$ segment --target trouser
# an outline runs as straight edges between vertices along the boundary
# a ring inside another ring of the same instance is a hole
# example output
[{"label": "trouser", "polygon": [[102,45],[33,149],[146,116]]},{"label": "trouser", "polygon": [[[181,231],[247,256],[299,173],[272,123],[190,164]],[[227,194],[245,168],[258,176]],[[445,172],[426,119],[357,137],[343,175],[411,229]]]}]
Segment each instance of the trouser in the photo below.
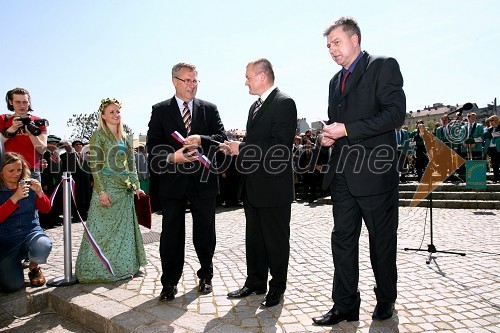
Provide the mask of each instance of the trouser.
[{"label": "trouser", "polygon": [[160,254],[162,266],[162,272],[161,281],[163,285],[170,284],[176,285],[181,277],[183,269],[185,253],[185,213],[187,200],[189,201],[190,209],[193,220],[193,242],[201,267],[197,272],[198,278],[212,279],[213,275],[213,265],[212,261],[216,244],[215,217],[215,196],[207,199],[200,198],[196,195],[188,195],[188,199],[165,199],[161,200],[162,209],[163,213],[162,218],[162,230],[160,240]]},{"label": "trouser", "polygon": [[359,307],[360,299],[358,290],[359,274],[359,239],[363,219],[369,232],[370,258],[376,284],[376,300],[382,302],[395,302],[397,295],[397,269],[396,265],[398,212],[398,189],[396,188],[382,194],[362,197],[352,195],[347,186],[346,180],[343,174],[335,174],[330,190],[336,192],[335,196],[340,201],[334,201],[333,206],[334,225],[331,237],[333,260],[335,269],[334,274],[332,297],[336,307],[341,311],[349,312]]},{"label": "trouser", "polygon": [[287,276],[290,247],[289,241],[290,233],[291,203],[276,207],[255,207],[251,205],[244,199],[244,206],[246,221],[246,244],[247,278],[245,284],[247,287],[259,290],[267,290],[267,285],[268,271],[271,275],[271,279],[269,282],[269,290],[279,293],[283,293],[286,289]]},{"label": "trouser", "polygon": [[494,180],[499,182],[500,178],[500,154],[496,149],[496,147],[489,147],[488,150],[488,155],[490,156],[491,162],[491,166],[493,170]]},{"label": "trouser", "polygon": [[21,260],[27,256],[32,263],[42,264],[46,263],[52,248],[52,240],[42,232],[37,231],[30,234],[26,237],[25,241],[21,243],[5,257],[0,260],[0,290],[7,292],[11,292],[19,290],[24,286],[24,275]]}]

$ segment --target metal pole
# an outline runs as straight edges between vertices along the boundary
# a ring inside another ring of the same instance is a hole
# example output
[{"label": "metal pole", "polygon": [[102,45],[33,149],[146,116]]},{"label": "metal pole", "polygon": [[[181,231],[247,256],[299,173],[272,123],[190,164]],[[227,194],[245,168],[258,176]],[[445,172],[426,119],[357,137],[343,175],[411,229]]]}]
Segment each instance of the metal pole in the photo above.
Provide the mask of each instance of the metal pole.
[{"label": "metal pole", "polygon": [[56,278],[46,283],[51,286],[65,286],[72,285],[78,283],[78,281],[72,274],[72,257],[71,234],[71,179],[72,181],[71,173],[64,171],[62,180],[63,194],[63,225],[64,259],[64,278]]}]

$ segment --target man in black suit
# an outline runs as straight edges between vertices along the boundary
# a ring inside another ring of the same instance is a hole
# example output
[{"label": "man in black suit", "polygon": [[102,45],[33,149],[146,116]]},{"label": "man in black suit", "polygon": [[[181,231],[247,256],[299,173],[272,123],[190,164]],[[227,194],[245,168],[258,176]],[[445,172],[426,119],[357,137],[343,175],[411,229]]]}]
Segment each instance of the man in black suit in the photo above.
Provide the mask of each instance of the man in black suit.
[{"label": "man in black suit", "polygon": [[227,142],[232,153],[238,155],[237,163],[241,176],[239,192],[244,204],[246,223],[246,242],[247,280],[242,288],[228,294],[228,298],[243,298],[253,293],[262,294],[267,291],[268,270],[273,278],[269,281],[269,291],[261,305],[267,308],[279,304],[286,288],[289,251],[291,204],[294,199],[292,156],[291,151],[295,134],[297,119],[296,103],[287,95],[281,92],[274,84],[274,73],[271,63],[265,58],[247,64],[246,75],[246,84],[251,95],[258,95],[259,99],[250,108],[244,140]]},{"label": "man in black suit", "polygon": [[[159,182],[159,197],[162,210],[162,231],[160,241],[160,255],[162,263],[162,275],[161,280],[163,287],[159,300],[173,300],[177,291],[177,285],[182,273],[184,262],[185,232],[185,212],[188,202],[193,220],[193,242],[201,267],[196,273],[200,280],[198,291],[203,294],[212,292],[213,265],[212,260],[216,244],[215,219],[216,196],[218,192],[217,176],[202,164],[195,156],[196,150],[204,154],[212,161],[218,144],[226,140],[223,126],[216,105],[200,99],[195,98],[198,86],[197,73],[195,65],[180,63],[172,67],[172,82],[175,88],[175,96],[153,106],[147,137],[147,146],[149,151],[151,171],[157,174]],[[179,132],[186,139],[184,145],[171,136],[174,131]]]},{"label": "man in black suit", "polygon": [[403,124],[405,117],[405,95],[402,88],[403,80],[397,61],[392,58],[372,56],[360,49],[361,32],[355,19],[343,17],[333,23],[324,33],[331,56],[343,68],[330,80],[328,113],[330,122],[323,130],[322,146],[332,147],[328,171],[324,178],[323,187],[330,188],[333,205],[334,228],[331,235],[333,259],[335,268],[332,295],[334,306],[329,312],[312,320],[319,325],[333,325],[343,320],[354,321],[359,320],[360,295],[358,289],[359,271],[358,262],[359,238],[363,219],[369,232],[371,262],[376,282],[375,290],[377,305],[372,317],[376,319],[386,319],[392,316],[394,304],[397,294],[396,244],[398,221],[398,178],[395,130]]}]

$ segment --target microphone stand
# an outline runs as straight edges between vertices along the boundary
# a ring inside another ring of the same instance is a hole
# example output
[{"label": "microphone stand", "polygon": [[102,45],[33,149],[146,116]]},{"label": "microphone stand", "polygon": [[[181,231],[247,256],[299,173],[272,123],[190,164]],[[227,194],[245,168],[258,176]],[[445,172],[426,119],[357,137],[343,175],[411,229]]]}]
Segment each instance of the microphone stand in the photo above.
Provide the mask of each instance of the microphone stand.
[{"label": "microphone stand", "polygon": [[[419,248],[404,248],[405,251],[424,251],[429,252],[429,256],[427,261],[426,259],[426,264],[430,264],[431,260],[436,258],[432,258],[432,254],[437,253],[455,254],[456,255],[465,256],[466,254],[465,253],[448,251],[443,251],[437,250],[433,242],[433,213],[432,191],[428,194],[427,198],[429,203],[430,229],[430,244],[428,244],[427,250]],[[432,184],[432,177],[431,175],[429,183],[430,182],[429,186],[433,185]]]}]

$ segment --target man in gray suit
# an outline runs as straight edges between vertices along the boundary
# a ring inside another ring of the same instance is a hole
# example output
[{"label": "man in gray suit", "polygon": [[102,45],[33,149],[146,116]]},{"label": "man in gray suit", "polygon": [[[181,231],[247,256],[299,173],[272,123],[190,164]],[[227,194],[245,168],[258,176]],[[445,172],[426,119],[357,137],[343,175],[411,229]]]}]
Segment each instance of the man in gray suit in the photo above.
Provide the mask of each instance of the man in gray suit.
[{"label": "man in gray suit", "polygon": [[373,56],[360,50],[361,34],[358,24],[354,19],[342,17],[326,29],[327,46],[333,59],[342,69],[334,75],[330,82],[328,108],[329,124],[323,128],[322,146],[332,147],[328,173],[324,177],[323,188],[330,188],[333,203],[334,226],[331,237],[333,258],[335,269],[332,296],[335,305],[329,312],[312,320],[319,325],[333,325],[343,320],[354,321],[359,320],[360,295],[358,289],[359,271],[358,264],[359,238],[363,219],[367,227],[370,241],[370,258],[376,282],[375,290],[377,305],[372,317],[376,319],[386,319],[392,316],[396,293],[397,272],[396,265],[396,254],[398,218],[398,187],[397,148],[394,130],[404,124],[406,104],[402,77],[397,60],[390,58]]}]

